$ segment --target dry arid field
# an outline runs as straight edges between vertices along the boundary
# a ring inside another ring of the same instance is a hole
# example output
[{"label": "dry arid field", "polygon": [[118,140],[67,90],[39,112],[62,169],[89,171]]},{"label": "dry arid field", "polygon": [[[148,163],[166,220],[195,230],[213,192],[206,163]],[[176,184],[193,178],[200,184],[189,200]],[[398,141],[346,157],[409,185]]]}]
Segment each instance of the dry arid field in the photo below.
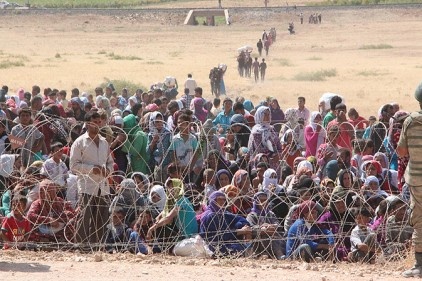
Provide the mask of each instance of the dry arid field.
[{"label": "dry arid field", "polygon": [[[405,109],[410,111],[418,109],[412,93],[422,78],[422,5],[390,7],[304,8],[288,12],[284,9],[253,10],[235,9],[231,12],[232,24],[228,26],[183,26],[186,12],[170,11],[165,12],[140,10],[110,11],[60,11],[0,11],[0,84],[8,85],[12,92],[23,86],[28,91],[33,84],[70,91],[73,87],[92,92],[95,87],[109,80],[123,80],[146,87],[171,75],[183,82],[189,72],[197,81],[205,90],[206,97],[211,98],[208,76],[210,68],[223,62],[228,65],[225,81],[229,97],[243,96],[256,102],[268,96],[277,97],[283,109],[295,106],[298,95],[306,96],[309,109],[316,110],[319,97],[325,92],[341,93],[345,98],[349,107],[353,106],[364,116],[375,115],[381,104],[396,101]],[[17,252],[19,251],[0,251],[0,271],[4,280],[127,280],[131,279],[154,280],[276,280],[400,280],[399,273],[412,263],[411,258],[403,262],[373,265],[331,264],[313,264],[308,267],[300,263],[260,260],[195,260],[172,257],[143,257],[126,254],[112,255],[98,254]],[[237,48],[247,44],[254,47],[263,30],[276,27],[278,36],[267,58],[267,80],[262,83],[238,76],[236,66]],[[306,18],[313,12],[322,12],[322,24],[308,24]],[[195,2],[185,6],[174,3],[156,6],[162,8],[181,7],[195,7]],[[287,26],[289,21],[295,21],[296,35],[288,35]],[[302,10],[305,16],[305,24],[300,25],[297,14]],[[323,78],[321,73],[332,73],[322,81],[307,81],[313,77],[317,80]],[[200,5],[214,6],[217,1],[207,1]],[[257,6],[260,2],[252,0],[250,6]]]},{"label": "dry arid field", "polygon": [[[223,62],[229,66],[224,80],[230,97],[241,95],[256,102],[267,96],[278,97],[283,109],[296,105],[296,96],[306,96],[308,107],[314,110],[322,93],[333,92],[342,94],[350,107],[354,105],[363,116],[374,115],[383,103],[398,101],[405,110],[417,110],[417,105],[412,97],[415,88],[422,78],[422,5],[414,5],[408,7],[370,8],[361,7],[339,8],[303,8],[287,13],[285,9],[233,10],[231,14],[233,23],[229,26],[183,26],[186,13],[137,10],[116,12],[29,12],[25,11],[1,13],[0,20],[1,43],[0,48],[0,83],[8,85],[13,92],[20,87],[30,90],[33,84],[67,90],[77,86],[81,91],[92,91],[95,87],[108,80],[123,80],[148,87],[155,82],[164,80],[165,76],[175,76],[182,83],[189,72],[204,89],[207,97],[211,97],[208,75],[210,68]],[[238,77],[236,60],[237,48],[247,44],[254,47],[263,30],[272,27],[277,28],[277,42],[272,45],[267,60],[267,81],[256,84],[252,79]],[[321,12],[322,24],[307,24],[306,18],[313,12]],[[287,26],[289,21],[295,21],[296,35],[288,35]],[[305,24],[300,25],[298,14],[302,10],[305,16]],[[335,75],[323,78],[324,72]],[[312,78],[326,81],[307,81]]]}]

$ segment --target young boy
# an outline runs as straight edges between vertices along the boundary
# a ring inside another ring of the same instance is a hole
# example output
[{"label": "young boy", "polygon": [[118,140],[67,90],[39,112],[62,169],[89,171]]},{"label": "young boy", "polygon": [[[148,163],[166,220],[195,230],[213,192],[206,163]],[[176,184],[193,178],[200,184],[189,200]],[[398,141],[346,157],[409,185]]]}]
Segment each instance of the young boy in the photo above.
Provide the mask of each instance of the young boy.
[{"label": "young boy", "polygon": [[214,98],[213,103],[213,108],[211,110],[211,114],[212,114],[214,118],[222,111],[222,108],[220,107],[221,103],[221,100],[218,98]]},{"label": "young boy", "polygon": [[182,176],[187,176],[188,178],[198,157],[198,153],[195,152],[198,146],[198,140],[194,135],[190,133],[190,128],[192,120],[192,116],[186,113],[182,113],[178,118],[177,124],[179,131],[173,138],[169,148],[169,153],[171,157],[173,163],[177,163],[178,167],[182,173]]},{"label": "young boy", "polygon": [[136,254],[140,253],[145,255],[152,252],[152,251],[145,242],[148,231],[150,227],[154,224],[152,219],[151,212],[146,208],[139,216],[135,224],[134,231],[130,235],[129,241],[130,245],[130,251]]},{"label": "young boy", "polygon": [[[17,195],[12,198],[12,211],[3,221],[0,235],[2,239],[5,243],[3,248],[7,249],[11,247],[11,243],[22,242],[28,241],[29,234],[31,230],[31,224],[24,216],[25,211],[27,202],[27,198],[23,196]],[[18,249],[22,247],[21,245],[17,245]]]},{"label": "young boy", "polygon": [[215,171],[212,169],[205,169],[203,173],[203,180],[202,184],[204,188],[205,200],[208,201],[209,196],[215,191],[217,191],[215,184],[216,184],[216,180]]},{"label": "young boy", "polygon": [[63,145],[59,142],[54,142],[51,146],[51,151],[50,158],[44,162],[40,173],[50,179],[60,187],[58,189],[59,193],[59,197],[65,198],[65,192],[67,184],[67,180],[69,177],[69,173],[68,169],[66,165],[62,160],[63,152]]},{"label": "young boy", "polygon": [[369,222],[371,221],[371,213],[366,208],[361,208],[355,212],[355,219],[356,225],[352,231],[350,239],[351,245],[351,251],[348,255],[348,260],[351,262],[365,262],[373,264],[375,261],[377,246],[377,235],[373,232],[369,226]]},{"label": "young boy", "polygon": [[[117,250],[121,250],[123,246],[118,244],[127,242],[130,234],[132,230],[124,223],[126,214],[123,209],[117,209],[112,213],[112,218],[110,223],[107,227],[108,233],[106,240],[106,244],[117,244],[113,247]],[[112,246],[106,246],[110,253],[113,249]]]}]

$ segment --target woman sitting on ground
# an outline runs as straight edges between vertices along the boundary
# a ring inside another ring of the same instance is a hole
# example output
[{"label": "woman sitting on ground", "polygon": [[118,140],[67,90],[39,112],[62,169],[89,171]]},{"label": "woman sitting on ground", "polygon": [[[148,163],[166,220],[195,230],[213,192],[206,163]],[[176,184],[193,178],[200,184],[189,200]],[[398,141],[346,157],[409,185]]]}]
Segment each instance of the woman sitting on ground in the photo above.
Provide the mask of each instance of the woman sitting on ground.
[{"label": "woman sitting on ground", "polygon": [[214,256],[237,255],[242,254],[246,249],[246,244],[240,239],[243,237],[250,240],[252,233],[252,229],[249,225],[248,221],[240,215],[236,215],[227,211],[227,199],[225,193],[221,191],[215,191],[210,195],[208,208],[202,215],[200,223],[200,234],[214,254]]}]

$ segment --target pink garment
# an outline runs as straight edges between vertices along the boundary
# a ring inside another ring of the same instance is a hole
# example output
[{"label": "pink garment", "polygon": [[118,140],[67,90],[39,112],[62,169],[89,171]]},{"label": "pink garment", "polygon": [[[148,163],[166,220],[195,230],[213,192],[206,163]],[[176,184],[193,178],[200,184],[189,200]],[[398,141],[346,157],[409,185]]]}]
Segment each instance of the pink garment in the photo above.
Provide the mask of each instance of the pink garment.
[{"label": "pink garment", "polygon": [[306,126],[304,131],[304,135],[306,146],[306,157],[312,156],[316,156],[316,153],[319,146],[318,144],[319,132],[314,131],[313,127],[309,125],[307,126]]},{"label": "pink garment", "polygon": [[328,123],[327,129],[334,125],[338,126],[340,130],[339,136],[337,141],[337,145],[344,148],[347,148],[351,151],[353,151],[351,140],[350,132],[354,132],[354,128],[352,127],[350,123],[346,122],[341,123],[335,119]]}]

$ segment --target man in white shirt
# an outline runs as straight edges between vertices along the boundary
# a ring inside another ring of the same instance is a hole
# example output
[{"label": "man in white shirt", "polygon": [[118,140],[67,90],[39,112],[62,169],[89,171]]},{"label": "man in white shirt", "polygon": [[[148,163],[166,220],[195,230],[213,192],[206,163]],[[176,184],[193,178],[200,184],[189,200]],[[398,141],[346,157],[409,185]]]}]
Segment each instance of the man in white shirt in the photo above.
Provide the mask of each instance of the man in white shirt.
[{"label": "man in white shirt", "polygon": [[[192,96],[194,95],[195,89],[197,87],[198,87],[196,82],[195,79],[192,78],[192,74],[188,74],[188,78],[186,80],[184,84],[184,88],[190,89],[189,90],[189,95]],[[187,103],[188,105],[191,103]]]},{"label": "man in white shirt", "polygon": [[109,215],[109,198],[110,190],[107,179],[109,175],[113,170],[113,160],[110,153],[109,145],[105,138],[99,135],[99,125],[101,122],[101,118],[98,112],[88,112],[85,117],[87,132],[76,139],[71,148],[70,159],[70,171],[78,177],[77,183],[80,196],[79,206],[80,210],[80,215],[77,222],[76,235],[76,240],[81,243],[87,243],[85,242],[96,243],[101,242],[104,238],[105,230],[108,223]]},{"label": "man in white shirt", "polygon": [[310,121],[310,112],[305,106],[305,98],[303,97],[298,97],[298,104],[297,113],[299,118],[303,118],[304,122],[304,126],[308,125]]}]

